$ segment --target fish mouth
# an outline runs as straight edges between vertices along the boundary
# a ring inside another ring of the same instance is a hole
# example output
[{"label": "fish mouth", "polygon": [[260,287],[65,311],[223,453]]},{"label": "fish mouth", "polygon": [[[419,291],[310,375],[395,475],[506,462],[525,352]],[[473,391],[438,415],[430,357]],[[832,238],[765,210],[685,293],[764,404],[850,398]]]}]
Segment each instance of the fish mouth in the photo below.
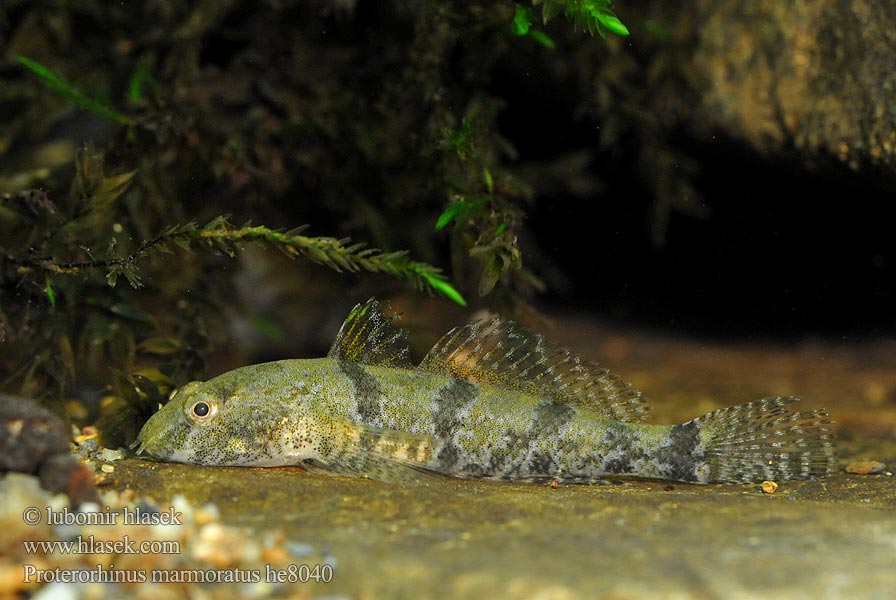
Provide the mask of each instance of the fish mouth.
[{"label": "fish mouth", "polygon": [[161,456],[155,454],[146,448],[145,442],[139,439],[129,445],[132,455],[136,458],[153,461],[164,461],[165,459]]}]

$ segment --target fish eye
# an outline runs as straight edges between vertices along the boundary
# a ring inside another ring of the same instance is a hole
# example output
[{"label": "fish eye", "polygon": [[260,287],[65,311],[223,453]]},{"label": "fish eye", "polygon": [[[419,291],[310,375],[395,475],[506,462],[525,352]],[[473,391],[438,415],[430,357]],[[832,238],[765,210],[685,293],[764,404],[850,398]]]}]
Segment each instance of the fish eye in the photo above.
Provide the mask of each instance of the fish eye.
[{"label": "fish eye", "polygon": [[208,397],[204,397],[193,402],[186,410],[186,415],[189,422],[196,425],[202,425],[208,423],[217,412],[218,406],[216,401]]}]

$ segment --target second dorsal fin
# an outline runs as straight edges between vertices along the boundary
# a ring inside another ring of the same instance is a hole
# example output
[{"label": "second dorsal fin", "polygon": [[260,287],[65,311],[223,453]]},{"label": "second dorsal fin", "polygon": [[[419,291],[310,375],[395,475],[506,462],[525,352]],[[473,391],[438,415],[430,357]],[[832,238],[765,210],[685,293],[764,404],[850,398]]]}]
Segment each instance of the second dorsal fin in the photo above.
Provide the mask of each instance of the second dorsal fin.
[{"label": "second dorsal fin", "polygon": [[593,363],[582,361],[565,349],[549,345],[541,336],[511,322],[493,318],[472,323],[452,330],[437,342],[420,364],[421,369],[462,379],[491,384],[549,397],[553,400],[596,412],[612,419],[629,422],[641,421],[649,410],[641,393],[619,377]]},{"label": "second dorsal fin", "polygon": [[329,357],[362,364],[398,367],[411,367],[406,331],[394,325],[395,317],[385,316],[378,301],[371,297],[366,303],[356,305],[349,314],[339,331],[328,354]]}]

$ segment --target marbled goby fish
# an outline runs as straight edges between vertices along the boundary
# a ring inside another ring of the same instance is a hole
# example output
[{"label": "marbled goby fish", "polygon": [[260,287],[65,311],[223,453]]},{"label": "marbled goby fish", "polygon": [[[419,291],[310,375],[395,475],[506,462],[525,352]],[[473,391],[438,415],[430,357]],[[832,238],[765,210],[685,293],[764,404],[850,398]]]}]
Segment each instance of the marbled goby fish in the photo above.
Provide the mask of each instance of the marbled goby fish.
[{"label": "marbled goby fish", "polygon": [[823,410],[797,411],[797,397],[772,397],[712,412],[682,424],[649,424],[642,421],[647,410],[641,393],[607,370],[579,359],[515,323],[494,318],[471,323],[448,332],[416,367],[409,362],[406,337],[373,299],[352,309],[326,358],[285,360],[237,368],[205,382],[187,383],[146,423],[135,442],[139,452],[164,460],[210,465],[275,466],[294,465],[335,474],[398,481],[424,474],[439,474],[461,478],[528,481],[595,482],[613,475],[704,483],[739,483],[766,480],[802,480],[830,474],[836,463],[831,423]]}]

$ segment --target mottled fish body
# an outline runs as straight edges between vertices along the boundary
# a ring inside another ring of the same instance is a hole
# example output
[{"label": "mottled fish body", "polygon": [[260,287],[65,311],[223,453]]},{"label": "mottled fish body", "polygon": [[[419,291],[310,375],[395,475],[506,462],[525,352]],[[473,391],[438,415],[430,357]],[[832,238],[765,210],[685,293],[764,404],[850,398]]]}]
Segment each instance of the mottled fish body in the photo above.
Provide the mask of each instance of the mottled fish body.
[{"label": "mottled fish body", "polygon": [[581,361],[514,323],[491,319],[453,330],[438,342],[418,367],[410,365],[404,336],[373,300],[352,310],[327,358],[284,360],[239,368],[202,383],[195,381],[181,388],[145,425],[138,438],[141,451],[162,459],[197,464],[259,466],[297,465],[339,474],[397,481],[427,472],[475,479],[594,481],[613,475],[708,483],[812,478],[830,473],[836,462],[831,432],[824,411],[795,412],[796,397],[776,397],[716,411],[681,425],[643,424],[646,409],[640,392],[606,370]]}]

